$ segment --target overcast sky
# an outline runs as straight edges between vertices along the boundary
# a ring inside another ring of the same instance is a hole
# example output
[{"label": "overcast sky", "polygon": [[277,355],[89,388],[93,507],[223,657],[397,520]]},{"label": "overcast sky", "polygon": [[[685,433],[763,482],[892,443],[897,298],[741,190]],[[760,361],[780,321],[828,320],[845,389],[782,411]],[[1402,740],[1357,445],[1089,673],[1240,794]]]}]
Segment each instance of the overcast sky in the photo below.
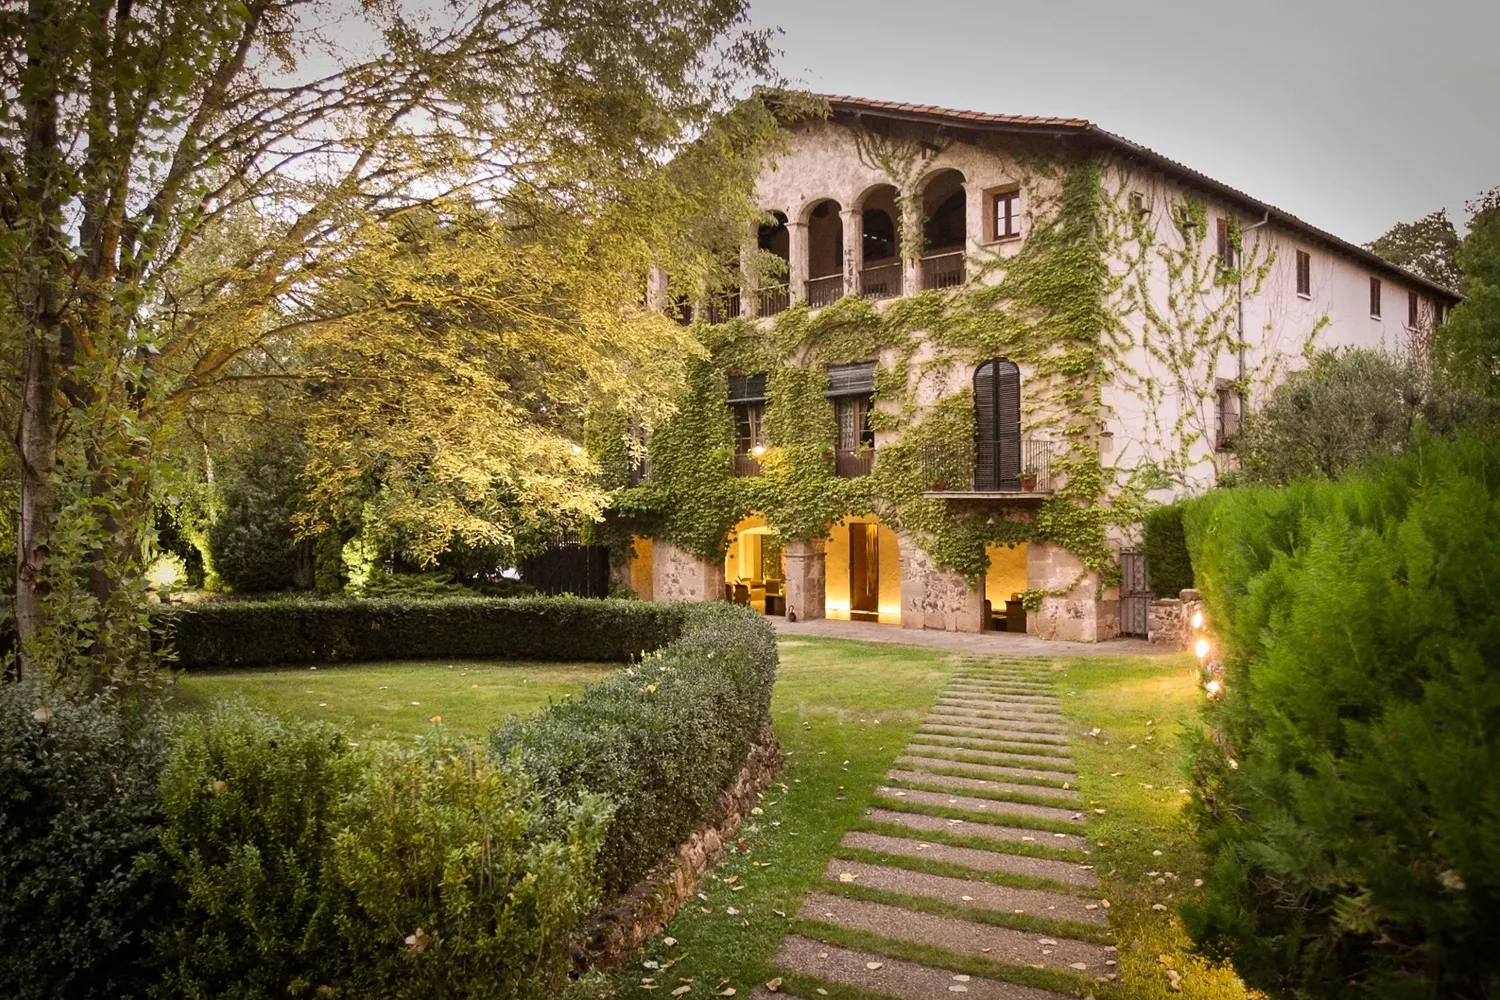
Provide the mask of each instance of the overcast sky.
[{"label": "overcast sky", "polygon": [[814,91],[990,112],[1083,117],[1352,241],[1368,242],[1391,226],[1445,206],[1461,227],[1463,201],[1500,183],[1500,0],[1262,0],[1232,5],[1215,0],[901,0],[751,0],[757,24],[782,28],[782,72]]}]

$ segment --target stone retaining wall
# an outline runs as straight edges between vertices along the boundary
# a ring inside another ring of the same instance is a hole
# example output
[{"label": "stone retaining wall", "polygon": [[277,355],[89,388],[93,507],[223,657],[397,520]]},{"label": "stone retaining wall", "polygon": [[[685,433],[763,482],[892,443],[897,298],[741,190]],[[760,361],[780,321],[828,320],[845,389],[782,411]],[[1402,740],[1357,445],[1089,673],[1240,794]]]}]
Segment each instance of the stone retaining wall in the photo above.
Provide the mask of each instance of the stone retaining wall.
[{"label": "stone retaining wall", "polygon": [[676,853],[628,891],[596,913],[584,927],[573,950],[577,967],[616,968],[634,951],[659,932],[687,899],[693,896],[703,875],[723,858],[725,842],[729,843],[745,818],[749,816],[782,765],[780,750],[768,719],[734,782],[721,794],[720,801],[706,823],[683,844]]},{"label": "stone retaining wall", "polygon": [[1148,638],[1150,642],[1166,645],[1172,648],[1185,650],[1191,648],[1193,643],[1191,621],[1193,614],[1202,610],[1203,603],[1198,590],[1184,589],[1178,598],[1165,598],[1153,600],[1150,606],[1148,622]]}]

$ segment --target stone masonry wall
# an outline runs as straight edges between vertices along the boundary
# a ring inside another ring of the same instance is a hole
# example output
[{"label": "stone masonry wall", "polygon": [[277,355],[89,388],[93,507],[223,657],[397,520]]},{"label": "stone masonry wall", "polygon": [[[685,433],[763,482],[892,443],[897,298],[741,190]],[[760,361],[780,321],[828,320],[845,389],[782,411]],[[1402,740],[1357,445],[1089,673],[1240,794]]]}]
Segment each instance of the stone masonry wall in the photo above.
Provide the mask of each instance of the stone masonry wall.
[{"label": "stone masonry wall", "polygon": [[1148,625],[1148,638],[1150,642],[1184,650],[1191,648],[1193,643],[1191,621],[1193,614],[1201,611],[1203,607],[1201,596],[1197,590],[1184,589],[1178,598],[1155,599],[1150,605]]},{"label": "stone masonry wall", "polygon": [[982,613],[982,597],[963,576],[943,569],[909,536],[901,535],[899,539],[901,560],[901,627],[912,629],[930,629],[965,632],[980,632]]},{"label": "stone masonry wall", "polygon": [[723,595],[724,572],[721,564],[705,561],[666,541],[657,539],[653,547],[653,599],[659,601],[704,601],[720,599]]},{"label": "stone masonry wall", "polygon": [[1043,596],[1039,609],[1027,614],[1027,632],[1040,638],[1092,642],[1103,641],[1118,636],[1120,627],[1118,594],[1109,589],[1101,600],[1098,575],[1086,569],[1079,559],[1061,546],[1033,541],[1027,548],[1027,568],[1028,588],[1035,590],[1067,590],[1066,594]]}]

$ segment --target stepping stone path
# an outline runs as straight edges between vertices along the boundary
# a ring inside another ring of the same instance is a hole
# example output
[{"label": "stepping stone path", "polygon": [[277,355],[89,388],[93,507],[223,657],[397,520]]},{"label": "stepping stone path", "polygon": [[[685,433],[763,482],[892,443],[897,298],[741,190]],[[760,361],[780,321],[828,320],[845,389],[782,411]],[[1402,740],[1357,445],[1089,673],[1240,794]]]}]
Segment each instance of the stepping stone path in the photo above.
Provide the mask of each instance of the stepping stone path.
[{"label": "stepping stone path", "polygon": [[[1108,931],[1108,903],[1097,897],[1099,883],[1083,837],[1086,817],[1061,711],[1045,661],[984,660],[964,664],[878,789],[858,828],[848,831],[825,872],[824,886],[804,899],[795,931],[783,941],[775,960],[788,981],[751,993],[758,1000],[787,995],[813,1000],[842,986],[912,1000],[967,994],[985,1000],[1065,1000],[1056,987],[1071,980],[1079,996],[1116,977],[1116,950]],[[926,956],[921,963],[900,958],[902,954]]]}]

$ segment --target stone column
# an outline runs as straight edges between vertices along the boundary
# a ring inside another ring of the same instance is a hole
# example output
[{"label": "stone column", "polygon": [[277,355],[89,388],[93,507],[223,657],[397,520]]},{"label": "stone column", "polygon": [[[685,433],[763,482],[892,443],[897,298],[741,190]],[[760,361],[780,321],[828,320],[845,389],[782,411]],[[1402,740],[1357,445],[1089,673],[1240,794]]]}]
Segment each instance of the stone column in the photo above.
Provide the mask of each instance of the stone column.
[{"label": "stone column", "polygon": [[859,271],[862,261],[862,214],[858,209],[846,208],[841,213],[844,254],[844,288],[846,294],[859,294]]},{"label": "stone column", "polygon": [[1039,610],[1027,614],[1027,632],[1042,638],[1090,642],[1113,638],[1118,632],[1118,600],[1101,602],[1098,574],[1086,570],[1081,561],[1063,547],[1047,543],[1032,542],[1027,545],[1027,589],[1042,590],[1068,590],[1063,595],[1042,597]]},{"label": "stone column", "polygon": [[941,568],[931,558],[909,535],[898,535],[901,554],[901,624],[903,628],[943,630],[961,632],[979,632],[982,627],[982,594],[976,589],[971,587],[962,575]]},{"label": "stone column", "polygon": [[825,618],[825,582],[826,578],[825,543],[823,539],[791,539],[785,545],[786,583],[786,609],[788,621],[805,621]]},{"label": "stone column", "polygon": [[805,297],[805,284],[808,277],[808,227],[805,221],[789,221],[787,225],[789,241],[789,265],[790,299],[793,303],[803,301]]},{"label": "stone column", "polygon": [[974,181],[965,180],[962,184],[965,194],[965,227],[966,233],[965,250],[968,255],[977,254],[984,240],[984,192],[982,187]]}]

